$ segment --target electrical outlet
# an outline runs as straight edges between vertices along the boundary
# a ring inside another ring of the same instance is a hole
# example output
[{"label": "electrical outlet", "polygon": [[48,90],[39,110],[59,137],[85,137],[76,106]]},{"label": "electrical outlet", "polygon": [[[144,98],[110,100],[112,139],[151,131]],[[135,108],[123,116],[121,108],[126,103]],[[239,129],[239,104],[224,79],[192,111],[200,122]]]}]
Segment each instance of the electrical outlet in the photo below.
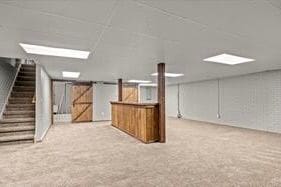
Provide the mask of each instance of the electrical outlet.
[{"label": "electrical outlet", "polygon": [[217,118],[220,119],[221,117],[219,113],[217,113]]}]

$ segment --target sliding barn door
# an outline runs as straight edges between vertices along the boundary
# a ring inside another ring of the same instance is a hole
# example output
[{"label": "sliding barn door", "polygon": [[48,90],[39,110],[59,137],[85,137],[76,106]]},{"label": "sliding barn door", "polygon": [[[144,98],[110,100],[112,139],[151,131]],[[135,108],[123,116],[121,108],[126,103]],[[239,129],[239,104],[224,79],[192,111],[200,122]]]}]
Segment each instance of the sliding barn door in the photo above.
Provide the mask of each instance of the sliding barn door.
[{"label": "sliding barn door", "polygon": [[72,122],[89,122],[93,120],[92,118],[93,110],[93,91],[92,84],[73,84],[71,94],[72,92],[72,112],[71,110],[72,118]]},{"label": "sliding barn door", "polygon": [[123,96],[122,101],[127,102],[133,102],[137,103],[138,101],[138,87],[136,86],[123,86],[122,90],[122,94]]}]

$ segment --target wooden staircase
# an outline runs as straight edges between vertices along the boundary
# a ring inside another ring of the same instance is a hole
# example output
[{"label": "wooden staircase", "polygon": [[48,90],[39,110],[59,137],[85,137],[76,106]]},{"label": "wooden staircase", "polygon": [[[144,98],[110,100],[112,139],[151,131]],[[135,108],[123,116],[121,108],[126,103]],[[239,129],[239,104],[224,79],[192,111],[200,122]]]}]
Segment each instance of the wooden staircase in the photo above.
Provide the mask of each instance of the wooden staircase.
[{"label": "wooden staircase", "polygon": [[19,71],[11,93],[3,115],[3,119],[0,122],[0,145],[12,144],[25,143],[31,143],[34,141],[35,129],[35,104],[34,100],[35,92],[35,72],[36,70],[35,65],[22,64]]}]

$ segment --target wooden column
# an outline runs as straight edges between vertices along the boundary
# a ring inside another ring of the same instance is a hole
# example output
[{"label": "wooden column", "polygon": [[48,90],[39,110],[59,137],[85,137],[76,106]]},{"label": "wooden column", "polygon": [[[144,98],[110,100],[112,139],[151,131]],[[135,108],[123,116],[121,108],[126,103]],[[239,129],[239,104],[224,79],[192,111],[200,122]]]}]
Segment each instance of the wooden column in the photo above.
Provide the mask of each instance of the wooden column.
[{"label": "wooden column", "polygon": [[158,94],[159,112],[159,130],[160,140],[159,140],[161,143],[165,143],[166,139],[165,124],[166,123],[165,116],[165,63],[160,63],[157,65],[158,75]]},{"label": "wooden column", "polygon": [[122,83],[122,79],[118,79],[118,101],[121,102],[122,100],[122,86],[123,88]]}]

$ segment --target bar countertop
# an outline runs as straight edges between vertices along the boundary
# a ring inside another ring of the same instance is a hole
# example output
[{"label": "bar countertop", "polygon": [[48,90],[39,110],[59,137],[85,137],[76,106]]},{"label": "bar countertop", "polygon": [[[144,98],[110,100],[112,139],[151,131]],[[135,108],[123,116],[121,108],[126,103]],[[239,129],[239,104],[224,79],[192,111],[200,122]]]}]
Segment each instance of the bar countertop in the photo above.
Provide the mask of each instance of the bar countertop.
[{"label": "bar countertop", "polygon": [[132,105],[142,107],[153,107],[158,106],[158,103],[140,103],[128,102],[124,102],[112,101],[109,103],[113,104],[128,105]]}]

